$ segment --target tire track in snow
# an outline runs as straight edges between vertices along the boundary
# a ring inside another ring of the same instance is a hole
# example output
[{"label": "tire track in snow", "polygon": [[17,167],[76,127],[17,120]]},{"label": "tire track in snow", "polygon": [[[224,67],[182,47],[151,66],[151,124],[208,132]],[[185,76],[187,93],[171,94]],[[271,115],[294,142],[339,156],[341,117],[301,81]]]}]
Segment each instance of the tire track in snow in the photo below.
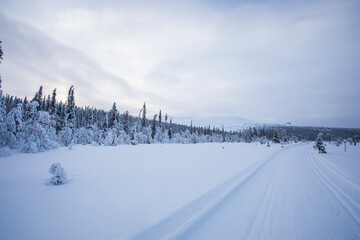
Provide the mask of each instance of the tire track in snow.
[{"label": "tire track in snow", "polygon": [[352,181],[352,180],[347,177],[341,173],[330,164],[326,162],[326,159],[322,156],[321,155],[317,157],[320,159],[319,163],[320,163],[329,171],[335,176],[339,178],[343,181],[344,181],[348,184],[355,188],[360,192],[360,186]]},{"label": "tire track in snow", "polygon": [[[335,198],[342,207],[354,221],[356,226],[355,225],[354,229],[360,229],[360,205],[355,201],[331,180],[331,178],[325,174],[323,172],[316,164],[314,158],[312,158],[310,154],[310,150],[306,151],[307,163],[308,163],[310,168],[321,182]],[[358,231],[357,236],[360,237],[359,233]]]},{"label": "tire track in snow", "polygon": [[[229,180],[188,204],[156,225],[145,230],[131,239],[135,240],[142,239],[157,239],[155,240],[164,239],[168,240],[173,239],[179,239],[197,224],[203,220],[220,206],[226,203],[228,199],[240,189],[246,182],[254,177],[258,171],[264,167],[269,162],[280,153],[294,146],[290,146],[280,150],[261,161],[242,171]],[[272,191],[268,190],[268,197],[264,199],[264,205],[268,204],[267,200],[271,200]],[[277,178],[272,178],[271,187],[276,185]],[[255,221],[260,221],[260,219],[255,219]],[[266,212],[266,207],[263,208]],[[260,223],[264,225],[264,222]]]},{"label": "tire track in snow", "polygon": [[273,203],[275,191],[280,173],[280,169],[276,169],[275,174],[271,179],[270,183],[268,187],[264,198],[261,203],[259,210],[256,215],[255,219],[253,220],[251,224],[251,228],[247,235],[246,239],[266,239],[266,236],[262,236],[265,231],[259,232],[258,229],[265,229],[265,230],[269,229],[270,218],[271,214],[270,214],[272,207],[271,207]]}]

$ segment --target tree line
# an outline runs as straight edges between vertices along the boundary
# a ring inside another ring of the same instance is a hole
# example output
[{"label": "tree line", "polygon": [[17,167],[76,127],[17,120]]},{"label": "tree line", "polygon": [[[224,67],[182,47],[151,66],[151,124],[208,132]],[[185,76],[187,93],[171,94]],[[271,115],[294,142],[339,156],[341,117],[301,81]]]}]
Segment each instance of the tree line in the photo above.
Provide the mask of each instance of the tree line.
[{"label": "tree line", "polygon": [[359,141],[359,129],[345,129],[266,125],[251,127],[237,131],[226,131],[222,128],[193,126],[192,122],[188,125],[174,124],[167,113],[163,116],[161,110],[150,119],[147,116],[146,102],[141,108],[138,116],[131,116],[128,111],[119,113],[115,102],[109,111],[88,107],[78,107],[75,103],[75,91],[74,86],[70,87],[65,103],[57,100],[56,89],[53,90],[51,95],[44,96],[42,85],[39,89],[31,100],[5,95],[0,91],[0,147],[7,147],[11,149],[18,149],[23,152],[39,152],[62,146],[70,146],[74,144],[110,145],[129,144],[174,143],[230,142],[259,142],[263,144],[268,142],[279,143],[287,143],[291,141],[315,141],[319,132],[322,132],[324,141],[332,141],[349,138],[354,143]]}]

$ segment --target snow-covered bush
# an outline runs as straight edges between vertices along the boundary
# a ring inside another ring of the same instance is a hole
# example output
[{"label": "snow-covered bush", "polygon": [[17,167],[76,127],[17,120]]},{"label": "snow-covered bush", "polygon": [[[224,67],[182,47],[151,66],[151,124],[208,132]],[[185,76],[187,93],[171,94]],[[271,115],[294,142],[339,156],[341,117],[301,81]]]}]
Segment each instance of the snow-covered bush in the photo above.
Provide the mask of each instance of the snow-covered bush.
[{"label": "snow-covered bush", "polygon": [[83,126],[82,128],[75,130],[74,135],[74,140],[76,144],[82,144],[84,145],[92,143],[94,141],[93,136],[94,135],[92,130],[91,128],[85,129]]},{"label": "snow-covered bush", "polygon": [[48,183],[54,185],[59,185],[67,183],[66,173],[63,168],[62,168],[60,163],[56,163],[52,164],[48,172],[54,176],[50,178]]},{"label": "snow-covered bush", "polygon": [[116,143],[116,137],[117,139],[116,133],[116,129],[114,128],[110,128],[107,132],[104,142],[104,145],[107,146],[114,146],[118,145]]},{"label": "snow-covered bush", "polygon": [[73,136],[73,132],[71,128],[67,127],[64,128],[59,132],[58,137],[60,143],[65,146],[69,146],[72,142]]}]

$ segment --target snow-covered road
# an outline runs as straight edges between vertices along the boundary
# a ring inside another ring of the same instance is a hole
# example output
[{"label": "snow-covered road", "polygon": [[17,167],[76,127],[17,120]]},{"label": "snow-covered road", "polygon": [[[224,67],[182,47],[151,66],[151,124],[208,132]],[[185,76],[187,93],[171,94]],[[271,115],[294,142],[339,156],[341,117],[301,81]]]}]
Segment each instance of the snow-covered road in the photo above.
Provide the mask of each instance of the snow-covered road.
[{"label": "snow-covered road", "polygon": [[274,154],[257,165],[240,174],[181,209],[158,224],[137,235],[134,239],[360,239],[360,186],[326,161],[326,156],[319,155],[308,145],[297,145],[288,147]]}]

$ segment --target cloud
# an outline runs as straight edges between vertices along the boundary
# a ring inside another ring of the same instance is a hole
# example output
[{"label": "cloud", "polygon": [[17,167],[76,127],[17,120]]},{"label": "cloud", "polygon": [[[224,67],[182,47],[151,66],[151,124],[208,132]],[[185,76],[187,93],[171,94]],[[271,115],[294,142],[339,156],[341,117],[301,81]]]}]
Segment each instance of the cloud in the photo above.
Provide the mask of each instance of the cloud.
[{"label": "cloud", "polygon": [[[174,1],[170,3],[166,1],[132,1],[127,3],[120,1],[75,1],[36,1],[30,11],[25,12],[18,7],[23,2],[14,0],[3,5],[7,13],[18,20],[17,24],[31,30],[30,37],[14,27],[7,29],[6,35],[18,34],[10,41],[15,45],[10,48],[4,44],[4,49],[14,51],[13,58],[3,62],[4,68],[17,83],[23,81],[25,75],[38,83],[43,82],[57,87],[74,82],[80,86],[78,98],[81,103],[102,106],[111,106],[111,101],[117,101],[122,108],[136,111],[146,99],[150,111],[157,112],[160,108],[174,115],[236,115],[259,121],[286,122],[291,121],[295,124],[321,123],[336,126],[359,126],[360,110],[355,104],[359,102],[360,48],[358,42],[360,32],[358,28],[360,4],[354,0],[336,1],[306,1],[302,2],[276,1]],[[27,52],[22,59],[20,50]],[[12,92],[20,92],[13,87]],[[21,67],[21,72],[15,71]]]},{"label": "cloud", "polygon": [[82,52],[78,50],[60,43],[29,25],[19,21],[12,20],[0,12],[0,18],[1,26],[0,33],[3,37],[3,44],[5,61],[4,62],[5,70],[3,75],[4,87],[10,93],[17,93],[20,88],[22,94],[31,97],[41,84],[50,94],[53,88],[58,88],[61,98],[65,100],[67,90],[71,85],[75,85],[76,94],[81,104],[96,103],[101,105],[105,102],[108,103],[109,97],[113,97],[112,101],[114,101],[115,96],[120,95],[124,97],[133,94],[131,86],[123,79],[103,70],[101,66]]}]

